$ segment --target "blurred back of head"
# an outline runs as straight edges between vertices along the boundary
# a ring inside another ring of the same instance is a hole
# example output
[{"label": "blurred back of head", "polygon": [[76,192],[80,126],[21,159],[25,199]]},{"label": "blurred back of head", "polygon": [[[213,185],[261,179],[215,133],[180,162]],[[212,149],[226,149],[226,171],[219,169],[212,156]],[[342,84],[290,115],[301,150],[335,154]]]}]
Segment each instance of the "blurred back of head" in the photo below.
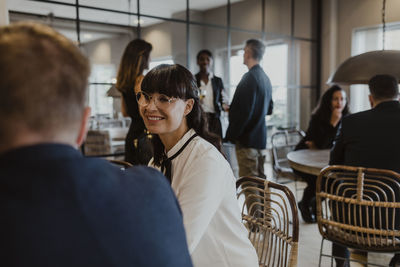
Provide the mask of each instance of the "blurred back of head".
[{"label": "blurred back of head", "polygon": [[40,24],[24,22],[10,25],[0,28],[0,142],[13,141],[13,136],[21,130],[37,134],[50,141],[61,133],[73,132],[78,129],[81,121],[86,93],[87,81],[90,69],[88,61],[74,44],[66,38],[49,27]]},{"label": "blurred back of head", "polygon": [[252,58],[259,62],[260,61],[262,60],[265,50],[265,45],[260,40],[256,39],[250,39],[246,41],[246,46],[251,49]]},{"label": "blurred back of head", "polygon": [[398,81],[395,76],[385,74],[381,74],[375,76],[370,79],[368,85],[369,85],[369,89],[372,96],[375,100],[385,100],[397,98],[399,93],[398,90]]}]

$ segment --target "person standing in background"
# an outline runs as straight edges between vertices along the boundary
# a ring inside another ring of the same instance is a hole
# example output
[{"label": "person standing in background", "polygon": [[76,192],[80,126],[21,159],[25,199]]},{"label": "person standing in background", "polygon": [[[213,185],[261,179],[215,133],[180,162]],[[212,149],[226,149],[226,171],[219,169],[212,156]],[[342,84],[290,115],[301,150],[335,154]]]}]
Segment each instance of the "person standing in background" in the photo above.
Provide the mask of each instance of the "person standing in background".
[{"label": "person standing in background", "polygon": [[122,102],[121,109],[123,116],[131,118],[131,124],[125,140],[125,161],[126,161],[134,165],[147,165],[153,154],[150,139],[151,135],[148,134],[142,119],[139,113],[138,106],[136,99],[136,95],[140,90],[141,83],[143,79],[143,73],[145,69],[148,69],[150,58],[150,53],[152,49],[152,44],[140,39],[135,39],[130,42],[125,49],[120,64],[117,79],[116,87],[122,94]]},{"label": "person standing in background", "polygon": [[272,97],[272,87],[269,79],[259,64],[265,51],[265,45],[259,40],[251,39],[246,42],[244,53],[244,64],[250,69],[242,78],[236,89],[229,111],[229,125],[227,131],[225,140],[235,143],[236,152],[239,168],[239,176],[255,176],[265,178],[264,169],[265,155],[263,151],[266,147],[267,132],[265,118],[268,112]]},{"label": "person standing in background", "polygon": [[223,82],[221,78],[213,75],[211,69],[213,62],[213,58],[212,53],[208,50],[200,50],[197,55],[197,63],[200,69],[200,70],[195,76],[197,84],[200,90],[200,97],[201,105],[203,109],[207,116],[208,122],[208,130],[211,132],[217,134],[222,140],[222,130],[220,118],[221,112],[222,110],[227,111],[229,107],[228,105],[224,103],[225,99],[224,100],[225,95]]}]

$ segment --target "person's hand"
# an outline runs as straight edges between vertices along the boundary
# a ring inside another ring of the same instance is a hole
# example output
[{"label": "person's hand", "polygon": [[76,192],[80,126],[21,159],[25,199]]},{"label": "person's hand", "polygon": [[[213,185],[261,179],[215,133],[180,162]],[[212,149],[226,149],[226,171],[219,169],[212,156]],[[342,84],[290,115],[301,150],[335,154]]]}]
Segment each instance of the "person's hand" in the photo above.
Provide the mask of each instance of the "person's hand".
[{"label": "person's hand", "polygon": [[339,122],[342,116],[342,110],[339,108],[337,108],[332,110],[331,118],[330,122],[333,127],[337,127],[336,126]]},{"label": "person's hand", "polygon": [[229,105],[225,103],[224,104],[223,102],[222,107],[225,112],[228,112],[229,110]]},{"label": "person's hand", "polygon": [[309,149],[317,149],[317,148],[314,142],[312,141],[305,141],[305,143]]}]

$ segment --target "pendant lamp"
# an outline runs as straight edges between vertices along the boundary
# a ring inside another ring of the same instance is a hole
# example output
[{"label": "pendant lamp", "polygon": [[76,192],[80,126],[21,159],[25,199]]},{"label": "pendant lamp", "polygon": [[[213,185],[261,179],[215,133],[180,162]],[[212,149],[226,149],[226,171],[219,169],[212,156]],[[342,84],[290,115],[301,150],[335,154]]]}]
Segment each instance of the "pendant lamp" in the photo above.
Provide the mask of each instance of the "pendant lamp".
[{"label": "pendant lamp", "polygon": [[368,81],[374,76],[380,74],[390,74],[400,79],[400,50],[384,50],[385,44],[385,29],[386,31],[385,16],[386,0],[383,0],[382,16],[383,28],[383,50],[368,52],[355,56],[349,58],[341,64],[328,80],[328,84],[350,85],[355,84],[368,84]]}]

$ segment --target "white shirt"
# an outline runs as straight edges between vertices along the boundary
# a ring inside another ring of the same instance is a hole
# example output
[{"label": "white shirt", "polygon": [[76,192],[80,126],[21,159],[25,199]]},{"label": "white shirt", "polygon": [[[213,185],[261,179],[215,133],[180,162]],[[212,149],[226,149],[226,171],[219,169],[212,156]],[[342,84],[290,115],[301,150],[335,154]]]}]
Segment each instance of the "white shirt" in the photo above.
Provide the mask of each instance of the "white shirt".
[{"label": "white shirt", "polygon": [[211,73],[209,73],[208,82],[206,85],[203,80],[200,80],[200,88],[201,94],[204,94],[203,92],[205,92],[205,97],[201,99],[201,105],[205,113],[206,112],[211,113],[215,113],[214,100],[214,93],[213,91],[211,79],[213,78],[213,74]]},{"label": "white shirt", "polygon": [[[222,155],[213,145],[197,135],[187,146],[172,162],[172,186],[182,210],[184,224],[189,250],[195,267],[258,267],[258,260],[256,252],[249,240],[247,231],[241,221],[241,217],[236,195],[235,178],[229,164]],[[192,128],[182,138],[167,154],[171,158],[195,132]],[[148,165],[152,165],[152,159]]]}]

